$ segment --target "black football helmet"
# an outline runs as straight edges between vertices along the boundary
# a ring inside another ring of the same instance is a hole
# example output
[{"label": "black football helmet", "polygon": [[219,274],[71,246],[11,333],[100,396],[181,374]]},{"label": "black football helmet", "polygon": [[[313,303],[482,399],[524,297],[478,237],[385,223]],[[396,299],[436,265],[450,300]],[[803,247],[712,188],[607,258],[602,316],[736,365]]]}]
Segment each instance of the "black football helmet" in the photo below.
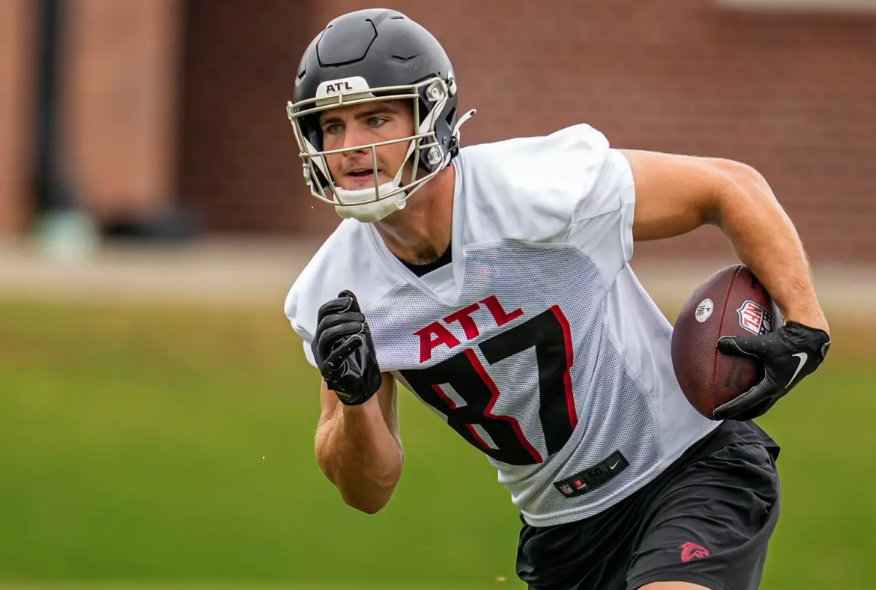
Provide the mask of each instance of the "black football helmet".
[{"label": "black football helmet", "polygon": [[[344,208],[361,208],[363,204],[393,199],[398,209],[420,187],[448,165],[459,151],[459,127],[474,111],[459,119],[457,109],[457,87],[451,63],[444,49],[432,34],[400,12],[387,9],[370,9],[349,13],[332,20],[311,43],[302,57],[296,78],[293,100],[287,104],[287,114],[294,128],[304,166],[304,174],[314,196],[335,206],[341,216],[346,217]],[[418,126],[413,135],[390,141],[324,152],[319,117],[322,111],[354,104],[400,99],[410,100],[415,122]],[[373,189],[346,191],[334,184],[325,159],[325,154],[371,149],[375,168]],[[377,175],[376,146],[403,142],[411,143],[405,161],[392,182],[378,185]],[[413,177],[408,184],[402,186],[402,172],[412,157],[417,161]]]}]

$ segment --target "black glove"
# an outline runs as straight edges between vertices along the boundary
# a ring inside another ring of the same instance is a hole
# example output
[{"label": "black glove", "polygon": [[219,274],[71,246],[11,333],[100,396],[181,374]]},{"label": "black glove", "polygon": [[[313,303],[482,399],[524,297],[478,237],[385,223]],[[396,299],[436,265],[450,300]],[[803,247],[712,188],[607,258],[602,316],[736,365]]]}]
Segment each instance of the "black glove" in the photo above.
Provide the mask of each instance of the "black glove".
[{"label": "black glove", "polygon": [[328,387],[336,393],[341,402],[347,405],[359,405],[371,398],[378,390],[382,382],[382,376],[379,368],[369,327],[353,293],[345,290],[338,294],[338,298],[324,304],[319,308],[317,328],[311,347],[318,367]]},{"label": "black glove", "polygon": [[749,420],[763,415],[782,397],[788,393],[801,379],[815,371],[825,358],[831,342],[827,333],[822,330],[810,328],[796,322],[788,322],[777,330],[768,334],[738,337],[724,336],[717,341],[717,348],[722,354],[753,357],[764,366],[765,377],[750,390],[715,409],[714,418],[721,420]]}]

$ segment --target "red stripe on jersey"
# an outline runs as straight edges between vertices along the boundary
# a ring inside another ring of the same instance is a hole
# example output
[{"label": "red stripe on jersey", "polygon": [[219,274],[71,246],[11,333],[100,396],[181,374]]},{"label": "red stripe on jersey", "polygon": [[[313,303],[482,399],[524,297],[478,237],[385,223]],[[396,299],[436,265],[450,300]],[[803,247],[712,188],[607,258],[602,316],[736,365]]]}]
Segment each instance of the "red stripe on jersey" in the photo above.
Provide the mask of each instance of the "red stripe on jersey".
[{"label": "red stripe on jersey", "polygon": [[492,411],[499,396],[499,391],[496,385],[472,349],[466,349],[464,352],[469,359],[478,374],[489,389],[492,395],[490,402],[484,414],[489,417],[503,420],[510,423],[517,437],[521,443],[538,464],[544,462],[539,453],[530,443],[525,437],[517,420],[512,417],[492,414]]},{"label": "red stripe on jersey", "polygon": [[438,396],[442,399],[449,405],[451,409],[455,409],[459,406],[442,390],[441,386],[437,384],[432,385],[434,391],[436,392]]},{"label": "red stripe on jersey", "polygon": [[[439,384],[433,384],[432,386],[437,395],[446,402],[451,409],[456,409],[458,406],[443,390]],[[482,438],[474,428],[472,424],[465,424],[466,427],[476,440],[481,444],[484,449],[489,450],[493,448]]]},{"label": "red stripe on jersey", "polygon": [[563,375],[566,399],[571,425],[574,431],[577,424],[577,418],[574,395],[571,376],[571,369],[574,359],[574,351],[571,334],[570,326],[567,319],[561,309],[558,305],[553,305],[551,309],[561,326],[563,331],[565,344],[567,366]]},{"label": "red stripe on jersey", "polygon": [[474,428],[472,424],[466,424],[465,426],[469,431],[478,441],[485,449],[489,450],[493,449],[483,439],[477,432]]}]

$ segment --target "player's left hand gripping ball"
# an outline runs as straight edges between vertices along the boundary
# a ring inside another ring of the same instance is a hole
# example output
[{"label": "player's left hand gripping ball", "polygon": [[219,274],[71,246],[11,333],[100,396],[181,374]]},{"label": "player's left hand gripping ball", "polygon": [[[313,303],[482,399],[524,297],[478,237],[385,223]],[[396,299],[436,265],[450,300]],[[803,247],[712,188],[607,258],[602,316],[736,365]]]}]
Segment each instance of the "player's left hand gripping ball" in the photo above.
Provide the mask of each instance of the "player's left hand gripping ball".
[{"label": "player's left hand gripping ball", "polygon": [[789,322],[774,332],[762,335],[739,337],[724,336],[718,340],[717,347],[721,353],[729,355],[741,355],[753,357],[764,365],[765,377],[750,390],[715,409],[714,418],[719,419],[749,420],[763,415],[782,397],[788,393],[801,379],[815,371],[825,358],[831,342],[830,338],[824,330],[810,328],[797,322]]},{"label": "player's left hand gripping ball", "polygon": [[369,327],[354,294],[345,290],[340,293],[337,298],[322,305],[318,312],[318,324],[311,347],[318,367],[328,387],[336,393],[341,402],[347,405],[358,405],[364,403],[374,395],[380,387],[382,379]]}]

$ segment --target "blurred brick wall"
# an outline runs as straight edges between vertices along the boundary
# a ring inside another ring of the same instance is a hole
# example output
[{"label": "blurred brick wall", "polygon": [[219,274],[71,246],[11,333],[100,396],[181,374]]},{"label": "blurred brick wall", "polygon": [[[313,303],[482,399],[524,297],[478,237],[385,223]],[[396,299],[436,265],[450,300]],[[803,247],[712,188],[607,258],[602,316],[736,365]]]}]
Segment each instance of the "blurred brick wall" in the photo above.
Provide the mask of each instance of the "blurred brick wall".
[{"label": "blurred brick wall", "polygon": [[[61,85],[60,132],[61,173],[85,208],[102,221],[132,215],[155,213],[173,199],[177,181],[176,127],[180,21],[184,0],[66,0],[62,5]],[[41,3],[31,0],[0,0],[0,234],[15,234],[27,229],[34,209],[34,159]]]},{"label": "blurred brick wall", "polygon": [[285,113],[286,101],[292,98],[292,86],[301,55],[314,34],[309,12],[309,2],[304,0],[187,0],[187,40],[183,86],[180,194],[186,203],[197,210],[209,229],[222,232],[288,232],[327,227],[326,220],[333,222],[324,210],[313,208],[320,203],[304,194],[302,169],[292,130]]},{"label": "blurred brick wall", "polygon": [[[543,134],[584,120],[602,130],[616,146],[735,158],[761,169],[792,217],[815,260],[876,260],[876,125],[876,20],[872,17],[745,14],[718,9],[705,0],[546,0],[540,3],[529,0],[408,0],[388,3],[424,24],[442,41],[455,63],[460,85],[462,108],[478,107],[479,113],[464,129],[463,140],[469,144],[521,135]],[[211,228],[223,231],[326,232],[337,223],[333,210],[305,195],[293,137],[283,112],[301,51],[329,17],[372,4],[361,0],[284,1],[189,0],[181,187],[187,201],[204,208]],[[717,230],[709,228],[677,240],[639,246],[639,255],[711,256],[730,252]]]},{"label": "blurred brick wall", "polygon": [[177,114],[181,24],[184,0],[66,0],[64,84],[66,172],[83,205],[101,219],[109,220],[155,214],[174,198],[177,173]]},{"label": "blurred brick wall", "polygon": [[32,0],[0,0],[0,235],[19,232],[26,222],[27,211],[26,202],[30,200],[31,192],[29,184],[32,179],[27,172],[31,161],[32,139],[30,124],[34,113],[32,107],[34,97],[32,72],[28,65],[35,57],[35,32],[37,15]]}]

